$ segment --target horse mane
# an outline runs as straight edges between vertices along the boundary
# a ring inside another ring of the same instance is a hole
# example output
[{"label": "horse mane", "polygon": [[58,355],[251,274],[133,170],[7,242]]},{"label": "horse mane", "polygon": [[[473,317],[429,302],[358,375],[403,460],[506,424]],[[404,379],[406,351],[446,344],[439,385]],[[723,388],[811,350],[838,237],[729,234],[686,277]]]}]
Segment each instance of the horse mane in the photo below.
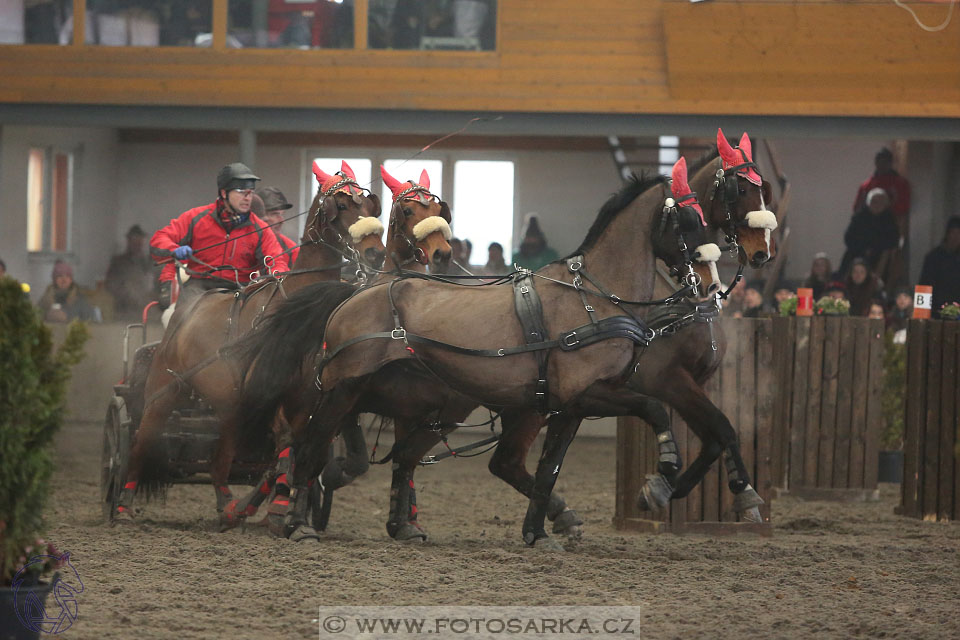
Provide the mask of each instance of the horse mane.
[{"label": "horse mane", "polygon": [[716,144],[712,144],[695,162],[689,164],[688,169],[688,175],[692,176],[719,156],[719,151]]},{"label": "horse mane", "polygon": [[585,238],[577,249],[567,258],[582,254],[592,248],[602,233],[623,210],[640,195],[656,185],[667,183],[668,179],[664,176],[643,172],[639,175],[633,173],[623,187],[609,198],[607,202],[603,205]]},{"label": "horse mane", "polygon": [[357,291],[356,285],[335,281],[314,283],[298,290],[281,303],[256,327],[231,346],[222,350],[222,355],[235,359],[239,370],[249,372],[242,389],[237,430],[239,438],[237,443],[248,450],[259,450],[270,434],[270,424],[291,382],[299,373],[305,358],[314,356],[322,349],[325,326],[330,316],[339,305]]}]

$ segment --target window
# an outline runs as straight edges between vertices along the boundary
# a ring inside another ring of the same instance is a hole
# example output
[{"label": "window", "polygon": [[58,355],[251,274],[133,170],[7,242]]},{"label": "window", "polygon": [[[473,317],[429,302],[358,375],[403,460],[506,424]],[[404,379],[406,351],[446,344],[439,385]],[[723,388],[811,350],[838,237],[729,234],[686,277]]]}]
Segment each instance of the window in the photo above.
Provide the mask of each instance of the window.
[{"label": "window", "polygon": [[490,51],[495,48],[497,3],[493,0],[370,0],[368,12],[368,46],[373,49],[397,49]]},{"label": "window", "polygon": [[86,0],[85,29],[85,43],[106,46],[212,46],[212,0],[136,0],[119,2],[115,0]]},{"label": "window", "polygon": [[[421,159],[408,160],[404,159],[390,159],[385,161],[383,165],[387,172],[402,183],[413,180],[419,183],[421,172],[426,169],[430,182],[429,190],[438,197],[442,199],[443,162],[441,160]],[[392,206],[392,191],[380,180],[382,187],[382,202],[385,221],[389,220],[389,213]]]},{"label": "window", "polygon": [[247,0],[230,0],[228,16],[228,47],[287,48],[309,49],[314,48],[352,48],[354,44],[353,0],[274,0],[254,2]]},{"label": "window", "polygon": [[669,176],[675,163],[679,160],[679,138],[676,136],[659,136],[659,174]]},{"label": "window", "polygon": [[72,40],[72,2],[32,2],[0,0],[0,44],[70,44]]},{"label": "window", "polygon": [[27,245],[28,251],[37,252],[43,251],[64,252],[69,251],[69,226],[72,203],[73,172],[73,154],[51,148],[35,148],[30,150],[28,161],[27,194],[27,212],[28,222]]},{"label": "window", "polygon": [[510,161],[481,161],[465,160],[456,162],[454,166],[454,210],[452,230],[456,237],[470,240],[473,250],[469,260],[471,264],[485,264],[487,260],[487,249],[492,242],[501,243],[505,254],[509,256],[512,250],[512,237],[514,217],[514,163]]}]

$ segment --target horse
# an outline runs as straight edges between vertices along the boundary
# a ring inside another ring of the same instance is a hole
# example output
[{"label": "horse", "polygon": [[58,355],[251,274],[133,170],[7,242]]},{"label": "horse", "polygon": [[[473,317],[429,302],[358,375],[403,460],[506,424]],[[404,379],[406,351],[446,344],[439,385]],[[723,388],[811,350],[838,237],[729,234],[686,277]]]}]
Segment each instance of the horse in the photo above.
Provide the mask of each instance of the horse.
[{"label": "horse", "polygon": [[384,259],[385,248],[381,239],[383,227],[377,218],[381,212],[379,200],[375,195],[364,195],[348,165],[343,163],[341,172],[333,176],[326,175],[314,164],[317,180],[324,182],[312,202],[301,243],[302,249],[292,271],[263,278],[236,292],[209,291],[177,310],[150,364],[144,385],[143,404],[132,408],[133,415],[140,416],[139,427],[131,451],[127,477],[114,518],[122,521],[133,519],[131,505],[136,492],[149,497],[163,493],[170,481],[163,447],[159,445],[158,438],[171,411],[194,390],[211,406],[220,420],[219,431],[220,438],[211,463],[211,475],[222,525],[229,525],[232,517],[223,510],[233,500],[227,480],[235,452],[234,428],[240,375],[231,362],[220,357],[221,349],[264,318],[280,301],[311,282],[339,280],[345,256],[358,261],[358,275],[363,276],[362,263],[377,269]]},{"label": "horse", "polygon": [[[453,254],[449,241],[452,236],[449,224],[452,220],[449,206],[429,191],[430,181],[428,173],[424,169],[418,181],[399,182],[381,166],[381,176],[393,194],[386,253],[394,271],[383,272],[367,286],[375,286],[391,281],[402,269],[405,274],[426,273],[428,269],[444,272]],[[268,373],[281,371],[284,365],[296,361],[304,344],[310,344],[312,336],[322,335],[300,317],[315,311],[316,300],[311,292],[290,301],[281,312],[250,334],[244,342],[259,347],[255,355],[242,355],[251,348],[240,343],[234,351],[244,362],[257,358],[256,372],[249,377],[245,384],[248,389],[241,413],[246,413],[250,398],[282,394],[288,385],[287,376]],[[265,474],[256,488],[233,506],[237,518],[253,516],[267,494],[273,491],[274,497],[268,512],[268,526],[277,535],[294,535],[300,540],[315,537],[315,532],[302,526],[295,532],[284,523],[291,493],[287,478],[291,474],[293,461],[288,447],[282,447],[278,454],[276,470]],[[346,430],[344,440],[347,446],[347,458],[333,458],[327,465],[328,477],[325,485],[340,488],[367,470],[366,446],[354,414],[353,429]],[[274,441],[285,442],[289,439],[287,431],[281,434],[277,428],[282,422],[275,417],[286,412],[281,409],[273,411]],[[267,420],[268,412],[259,415],[258,419]],[[351,293],[355,290],[348,286],[342,289]]]},{"label": "horse", "polygon": [[[326,392],[322,397],[324,403],[312,412],[310,389],[303,389],[298,393],[290,393],[282,400],[289,415],[298,416],[292,420],[297,438],[304,444],[324,447],[324,436],[314,440],[302,431],[311,413],[316,417],[336,416],[339,422],[330,434],[356,424],[351,416],[359,410],[376,412],[396,418],[415,420],[422,423],[425,413],[436,411],[464,415],[477,405],[477,400],[453,393],[418,362],[411,363],[410,358],[378,355],[374,357],[382,366],[364,372],[365,379],[363,389],[359,390],[343,413],[328,413]],[[630,256],[638,249],[630,242],[635,239],[648,240],[640,243],[640,252],[651,264],[655,253],[673,267],[683,264],[693,273],[692,257],[695,252],[687,248],[684,237],[695,232],[702,234],[702,221],[690,224],[681,220],[697,219],[698,215],[687,208],[678,209],[671,203],[666,208],[661,201],[655,211],[650,211],[661,190],[652,188],[664,184],[665,180],[658,177],[651,180],[634,182],[615,196],[605,205],[590,232],[584,246],[602,245],[612,242],[618,245],[617,233],[612,230],[626,224],[624,246]],[[404,279],[367,288],[345,304],[336,314],[343,313],[350,305],[377,304],[366,299],[372,296],[376,299],[383,296],[392,301],[405,300],[406,293],[393,295],[393,289],[425,282],[414,279]],[[496,308],[498,313],[504,314],[502,294],[508,293],[505,287],[452,287],[467,294],[480,294],[487,302],[481,306]],[[602,302],[609,306],[602,313],[607,316],[614,312],[613,322],[619,322],[618,317],[625,320],[620,335],[631,335],[636,338],[644,339],[631,329],[638,320],[634,317],[620,315],[615,312],[618,304],[625,304],[619,297],[600,296]],[[388,531],[395,537],[404,537],[404,533],[422,537],[416,526],[414,518],[409,522],[388,522]],[[451,308],[444,305],[429,305],[434,317],[427,323],[434,327],[443,323]],[[391,518],[404,510],[396,508],[396,504],[406,500],[397,495],[397,472],[392,493]],[[710,252],[705,244],[697,242],[697,252],[712,253],[713,260],[719,257],[719,249],[713,244]],[[380,335],[395,337],[404,342],[406,331],[402,326]],[[630,292],[642,294],[647,289],[652,290],[652,273],[648,285],[630,288]],[[538,272],[538,276],[548,278],[556,269],[556,265],[551,265]],[[518,287],[518,295],[526,295],[535,288],[529,283]],[[271,371],[274,367],[263,367],[258,360],[252,367],[253,376],[260,370]],[[604,330],[611,326],[610,317],[598,320],[597,326]],[[719,282],[703,279],[709,283],[706,292],[712,294],[719,286]],[[696,268],[701,269],[709,276],[717,272],[706,264],[699,264]],[[248,418],[257,414],[258,409],[254,403],[244,411]],[[416,349],[407,343],[403,351],[413,357]],[[412,476],[401,488],[412,493]],[[276,400],[262,398],[269,412]],[[620,218],[617,214],[624,209],[631,209],[631,215]],[[254,429],[258,419],[245,420],[245,425]],[[302,471],[298,472],[299,479],[312,477],[312,468],[305,476]],[[583,302],[591,317],[596,311],[594,307]],[[324,322],[314,315],[314,326],[320,326]],[[654,219],[660,222],[658,230],[653,228]],[[635,210],[643,210],[645,215],[637,216]],[[628,265],[626,270],[631,273],[637,270]],[[501,400],[494,400],[492,404],[500,406]],[[508,294],[507,302],[511,302],[514,295]],[[272,349],[262,348],[263,353],[270,353]],[[398,429],[398,441],[404,437]],[[603,342],[596,345],[600,347],[611,343]],[[459,400],[462,406],[457,406],[453,400]],[[696,282],[700,281],[700,276],[694,276]],[[312,373],[305,378],[312,381]],[[497,324],[488,322],[488,328]],[[251,394],[246,400],[255,400]],[[325,468],[322,478],[328,475]],[[579,295],[586,296],[585,289]],[[342,292],[346,298],[350,292]],[[522,341],[522,335],[515,338]],[[442,413],[438,419],[444,420]]]},{"label": "horse", "polygon": [[[734,507],[747,520],[758,521],[760,500],[751,486],[736,444],[735,431],[704,396],[701,388],[722,360],[726,345],[722,332],[712,324],[712,315],[694,314],[694,325],[683,331],[683,340],[653,341],[644,360],[643,375],[634,374],[628,386],[604,389],[604,404],[591,407],[599,415],[635,415],[648,421],[655,431],[661,451],[658,473],[651,477],[638,498],[642,508],[664,507],[666,500],[683,498],[700,480],[718,454],[718,445],[726,452],[730,486],[736,495]],[[748,170],[753,163],[749,138],[744,134],[735,150],[718,130],[718,147],[700,163],[692,182],[700,193],[708,193],[707,219],[713,232],[723,231],[736,249],[742,263],[759,267],[775,254],[770,232],[777,227],[775,216],[764,207],[769,198],[769,187],[756,172],[749,198],[746,190],[750,180],[727,178],[737,172],[730,169],[746,163],[741,170]],[[395,446],[390,455],[395,463],[388,532],[396,539],[426,538],[417,520],[417,509],[412,479],[415,466],[459,421],[438,413],[432,429],[421,429],[408,436],[398,428]],[[536,411],[507,409],[503,421],[503,432],[489,464],[491,472],[530,498],[535,480],[523,466],[529,449],[545,421]],[[666,410],[651,396],[672,400],[675,407],[688,407],[687,397],[694,398],[693,406],[682,411],[690,421],[693,414],[710,417],[690,424],[705,445],[690,473],[678,485],[676,477],[682,467]],[[550,493],[546,515],[554,523],[553,532],[575,537],[580,534],[582,521],[557,493]],[[682,157],[673,170],[672,190],[678,202],[686,202],[700,210],[694,191],[687,184],[686,162]],[[672,397],[654,384],[677,379]],[[688,311],[666,319],[672,328],[661,335],[671,337],[679,326],[674,322]],[[382,389],[385,381],[379,380],[371,388]],[[725,185],[725,179],[737,186],[736,192]],[[741,197],[745,206],[738,212],[736,204]],[[445,412],[458,406],[447,401]]]}]

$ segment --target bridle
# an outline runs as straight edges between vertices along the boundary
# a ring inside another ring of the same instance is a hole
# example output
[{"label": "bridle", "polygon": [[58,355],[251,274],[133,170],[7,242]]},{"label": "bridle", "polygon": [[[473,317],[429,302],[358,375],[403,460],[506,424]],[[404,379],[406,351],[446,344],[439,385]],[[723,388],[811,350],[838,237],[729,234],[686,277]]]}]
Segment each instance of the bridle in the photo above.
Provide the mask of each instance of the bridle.
[{"label": "bridle", "polygon": [[669,196],[665,198],[658,230],[659,240],[663,240],[668,224],[672,223],[674,238],[683,260],[682,267],[678,265],[673,265],[669,267],[671,275],[678,278],[681,283],[689,288],[691,297],[700,297],[700,287],[702,280],[700,276],[694,269],[693,264],[696,258],[695,251],[690,249],[686,239],[685,234],[693,232],[690,230],[684,231],[684,226],[701,225],[700,217],[692,206],[699,204],[696,193],[692,191],[676,199]]},{"label": "bridle", "polygon": [[740,198],[739,186],[737,173],[745,169],[752,168],[760,172],[757,164],[746,159],[746,154],[741,150],[737,149],[745,162],[726,169],[717,169],[713,186],[713,192],[710,199],[711,209],[718,195],[722,192],[725,212],[725,219],[720,228],[726,234],[724,239],[732,255],[736,255],[740,248],[738,241],[738,229],[749,226],[747,220],[734,220],[733,212]]},{"label": "bridle", "polygon": [[415,237],[411,237],[410,233],[405,228],[404,223],[406,217],[402,210],[402,200],[412,200],[426,206],[434,202],[440,202],[439,197],[432,193],[425,187],[410,180],[411,186],[398,193],[395,198],[391,213],[390,225],[393,237],[398,239],[404,244],[410,255],[397,263],[397,267],[403,267],[414,262],[426,264],[428,260],[424,250],[417,245]]},{"label": "bridle", "polygon": [[[368,189],[361,187],[354,179],[347,176],[342,172],[338,172],[333,175],[340,176],[340,180],[327,189],[320,191],[317,214],[321,221],[319,232],[315,226],[311,226],[306,233],[309,244],[326,246],[339,253],[348,261],[358,266],[354,275],[361,284],[366,282],[369,275],[358,251],[353,245],[352,239],[345,238],[341,229],[337,228],[337,223],[328,221],[322,205],[328,197],[332,197],[343,187],[348,186],[356,188],[358,193],[352,194],[354,198],[359,198],[365,193],[371,193]],[[332,234],[332,238],[325,238],[328,234]]]}]

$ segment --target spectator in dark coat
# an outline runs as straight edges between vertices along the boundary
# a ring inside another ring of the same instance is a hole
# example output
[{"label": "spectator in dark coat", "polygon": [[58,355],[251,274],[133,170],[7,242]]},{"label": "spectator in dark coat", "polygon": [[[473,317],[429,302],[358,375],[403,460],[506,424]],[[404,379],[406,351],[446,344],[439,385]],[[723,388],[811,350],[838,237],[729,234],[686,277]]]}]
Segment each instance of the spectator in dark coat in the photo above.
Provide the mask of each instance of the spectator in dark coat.
[{"label": "spectator in dark coat", "polygon": [[894,160],[893,153],[887,148],[883,148],[875,155],[875,173],[860,185],[853,207],[854,214],[862,209],[869,201],[868,194],[876,188],[881,188],[887,193],[891,201],[891,208],[901,234],[906,235],[906,220],[909,214],[911,193],[910,183],[894,169]]},{"label": "spectator in dark coat", "polygon": [[116,314],[123,319],[132,320],[139,317],[145,305],[154,298],[154,286],[157,275],[152,261],[146,253],[146,234],[139,225],[133,225],[126,234],[127,247],[125,253],[112,256],[105,280],[105,286],[114,299]]},{"label": "spectator in dark coat", "polygon": [[896,292],[893,305],[887,317],[887,328],[893,331],[899,331],[907,328],[907,324],[913,313],[913,294],[907,287],[901,287]]},{"label": "spectator in dark coat", "polygon": [[831,262],[826,253],[820,252],[815,255],[811,267],[810,273],[802,285],[805,288],[811,288],[813,291],[813,300],[819,300],[824,294],[826,286],[834,279]]},{"label": "spectator in dark coat", "polygon": [[954,216],[949,219],[943,243],[928,253],[924,260],[919,283],[933,287],[932,306],[934,312],[938,313],[943,304],[951,302],[960,302],[960,216]]},{"label": "spectator in dark coat", "polygon": [[868,316],[872,302],[883,295],[883,284],[877,276],[869,271],[866,261],[861,258],[855,258],[845,283],[846,287],[847,297],[851,305],[850,316]]},{"label": "spectator in dark coat", "polygon": [[852,218],[844,237],[847,250],[843,258],[840,270],[841,276],[846,276],[855,258],[865,258],[870,270],[874,270],[885,251],[897,248],[900,240],[900,233],[895,219],[890,207],[890,198],[883,189],[877,188],[867,193],[867,206],[860,209]]}]

